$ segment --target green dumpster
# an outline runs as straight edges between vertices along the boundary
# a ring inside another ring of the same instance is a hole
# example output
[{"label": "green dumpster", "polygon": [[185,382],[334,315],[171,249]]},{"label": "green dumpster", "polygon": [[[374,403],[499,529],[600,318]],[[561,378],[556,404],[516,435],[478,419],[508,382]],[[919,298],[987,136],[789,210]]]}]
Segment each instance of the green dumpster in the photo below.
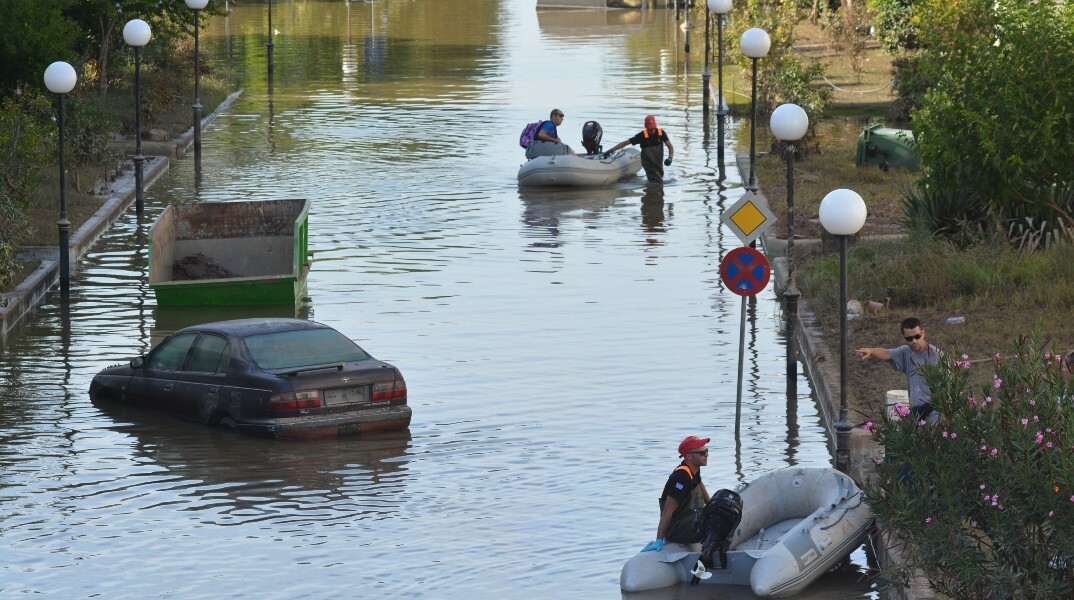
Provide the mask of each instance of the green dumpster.
[{"label": "green dumpster", "polygon": [[149,283],[160,307],[197,306],[296,305],[306,294],[306,281],[312,260],[308,250],[308,216],[311,201],[305,199],[198,202],[199,203],[168,206],[149,231]]},{"label": "green dumpster", "polygon": [[880,125],[871,125],[863,128],[858,140],[856,156],[856,165],[860,167],[866,165],[876,166],[885,171],[893,167],[899,167],[914,171],[920,170],[919,162],[915,147],[915,138],[912,130],[887,128]]}]

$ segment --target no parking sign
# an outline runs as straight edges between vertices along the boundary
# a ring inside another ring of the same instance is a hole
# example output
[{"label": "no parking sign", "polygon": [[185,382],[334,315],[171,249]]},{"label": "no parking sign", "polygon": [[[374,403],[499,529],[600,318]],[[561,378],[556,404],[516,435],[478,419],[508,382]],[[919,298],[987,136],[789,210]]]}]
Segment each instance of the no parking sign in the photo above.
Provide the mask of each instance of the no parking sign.
[{"label": "no parking sign", "polygon": [[733,249],[725,256],[720,265],[720,271],[721,279],[729,290],[740,296],[753,296],[765,288],[770,278],[771,273],[769,264],[765,256],[755,249],[747,246]]}]

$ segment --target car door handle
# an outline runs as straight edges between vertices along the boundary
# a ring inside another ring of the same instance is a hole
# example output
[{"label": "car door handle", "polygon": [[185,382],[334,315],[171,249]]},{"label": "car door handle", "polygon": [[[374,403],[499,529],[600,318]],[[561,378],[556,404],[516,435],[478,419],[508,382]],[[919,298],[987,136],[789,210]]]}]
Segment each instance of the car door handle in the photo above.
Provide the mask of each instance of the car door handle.
[{"label": "car door handle", "polygon": [[168,383],[163,386],[163,391],[167,392],[171,391],[173,387],[173,383]]},{"label": "car door handle", "polygon": [[208,395],[213,396],[217,394],[219,388],[217,387],[213,387],[208,389]]}]

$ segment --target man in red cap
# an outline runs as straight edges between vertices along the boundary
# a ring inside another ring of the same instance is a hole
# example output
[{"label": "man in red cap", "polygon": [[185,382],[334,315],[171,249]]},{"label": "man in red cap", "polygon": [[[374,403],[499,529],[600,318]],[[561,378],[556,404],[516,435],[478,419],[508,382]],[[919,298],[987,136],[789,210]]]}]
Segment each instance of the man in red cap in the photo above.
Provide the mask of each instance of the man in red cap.
[{"label": "man in red cap", "polygon": [[[663,166],[671,166],[674,153],[674,148],[667,135],[663,130],[657,127],[654,115],[647,115],[644,120],[645,129],[636,135],[616,145],[604,154],[605,159],[612,153],[628,145],[640,145],[641,151],[642,165],[650,182],[663,184]],[[668,150],[668,158],[664,159],[664,145]]]},{"label": "man in red cap", "polygon": [[680,443],[678,451],[683,460],[669,477],[659,501],[661,510],[657,531],[657,539],[645,546],[642,551],[662,550],[665,543],[694,544],[701,541],[701,534],[694,526],[710,497],[701,479],[700,468],[707,465],[708,459],[707,438],[689,436]]}]

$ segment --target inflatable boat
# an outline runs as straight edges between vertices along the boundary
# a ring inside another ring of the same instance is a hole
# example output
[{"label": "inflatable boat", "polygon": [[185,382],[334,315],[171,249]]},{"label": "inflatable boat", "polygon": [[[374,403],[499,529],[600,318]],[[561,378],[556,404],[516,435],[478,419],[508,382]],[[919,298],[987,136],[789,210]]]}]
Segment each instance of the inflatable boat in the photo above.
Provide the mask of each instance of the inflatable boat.
[{"label": "inflatable boat", "polygon": [[529,160],[520,167],[518,174],[519,186],[564,186],[587,187],[610,185],[620,180],[637,174],[641,169],[641,155],[639,149],[627,148],[612,153],[605,159],[601,144],[603,130],[597,121],[588,121],[583,125],[582,136],[582,144],[588,154],[580,155],[540,156]]},{"label": "inflatable boat", "polygon": [[748,585],[757,597],[785,597],[797,594],[862,544],[873,521],[873,514],[863,500],[863,493],[851,478],[832,468],[788,468],[768,473],[734,491],[720,490],[714,494],[702,518],[703,541],[698,545],[666,544],[661,551],[641,552],[627,561],[621,573],[621,588],[628,593],[651,590],[683,583],[698,584]]},{"label": "inflatable boat", "polygon": [[641,169],[641,152],[634,148],[624,148],[613,153],[607,158],[603,158],[601,154],[541,156],[532,159],[523,164],[518,171],[518,182],[520,186],[600,186],[609,185],[638,173]]}]

